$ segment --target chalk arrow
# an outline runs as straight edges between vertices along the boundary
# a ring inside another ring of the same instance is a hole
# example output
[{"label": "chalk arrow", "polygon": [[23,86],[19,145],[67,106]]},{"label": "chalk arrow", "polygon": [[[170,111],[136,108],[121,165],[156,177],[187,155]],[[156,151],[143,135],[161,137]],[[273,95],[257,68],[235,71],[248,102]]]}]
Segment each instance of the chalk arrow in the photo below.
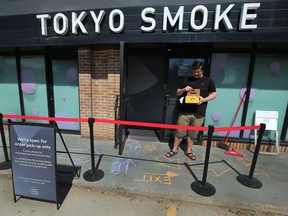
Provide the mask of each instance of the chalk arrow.
[{"label": "chalk arrow", "polygon": [[134,151],[134,152],[139,148],[141,148],[141,144],[140,146],[139,142],[135,142],[131,143],[128,145],[129,149],[129,151]]},{"label": "chalk arrow", "polygon": [[128,173],[129,165],[132,164],[136,167],[137,167],[135,163],[134,163],[132,159],[127,159],[126,161],[122,162],[122,165],[125,165],[125,173],[127,174]]}]

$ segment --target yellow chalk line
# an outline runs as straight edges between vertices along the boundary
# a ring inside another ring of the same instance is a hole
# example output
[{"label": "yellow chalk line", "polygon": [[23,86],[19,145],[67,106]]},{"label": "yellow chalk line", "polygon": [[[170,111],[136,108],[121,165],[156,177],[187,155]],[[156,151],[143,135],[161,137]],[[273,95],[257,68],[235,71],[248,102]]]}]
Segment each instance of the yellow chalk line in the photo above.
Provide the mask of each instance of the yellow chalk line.
[{"label": "yellow chalk line", "polygon": [[167,210],[167,216],[176,216],[176,210],[177,210],[175,206],[169,206],[169,208]]}]

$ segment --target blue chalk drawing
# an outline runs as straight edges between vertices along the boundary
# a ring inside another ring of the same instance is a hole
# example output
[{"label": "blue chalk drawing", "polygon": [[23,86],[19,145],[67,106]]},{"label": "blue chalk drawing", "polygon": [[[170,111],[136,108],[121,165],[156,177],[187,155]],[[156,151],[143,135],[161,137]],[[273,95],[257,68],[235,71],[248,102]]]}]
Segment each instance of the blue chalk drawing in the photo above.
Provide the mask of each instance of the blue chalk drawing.
[{"label": "blue chalk drawing", "polygon": [[124,159],[122,158],[116,158],[112,163],[110,172],[108,172],[116,175],[120,173],[121,171],[122,164],[123,165],[125,165],[125,172],[127,175],[129,168],[130,165],[134,165],[134,167],[137,167],[135,163],[134,163],[132,159],[128,159],[124,161]]},{"label": "blue chalk drawing", "polygon": [[138,141],[134,141],[136,142],[133,142],[129,144],[128,143],[129,151],[133,151],[134,153],[137,149],[141,149],[142,148],[139,142]]}]

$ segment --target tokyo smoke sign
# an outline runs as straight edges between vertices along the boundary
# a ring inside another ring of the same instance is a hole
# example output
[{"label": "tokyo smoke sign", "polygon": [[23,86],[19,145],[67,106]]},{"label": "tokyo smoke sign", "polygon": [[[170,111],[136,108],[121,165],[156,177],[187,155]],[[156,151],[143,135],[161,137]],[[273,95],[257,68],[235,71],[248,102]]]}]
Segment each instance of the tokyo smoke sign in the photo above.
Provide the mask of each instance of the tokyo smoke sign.
[{"label": "tokyo smoke sign", "polygon": [[[189,29],[187,25],[184,29],[184,23],[189,23],[190,31],[198,32],[204,30],[204,28],[212,29],[212,32],[216,32],[220,30],[220,23],[223,23],[227,32],[232,30],[237,27],[239,31],[244,31],[257,29],[257,24],[253,23],[257,17],[257,11],[261,5],[259,1],[255,3],[243,3],[242,5],[238,4],[229,4],[227,7],[217,3],[214,10],[209,12],[208,8],[204,5],[197,5],[190,11],[185,11],[185,6],[181,6],[177,9],[172,10],[167,6],[159,11],[152,7],[145,7],[139,15],[140,22],[138,24],[142,32],[149,33],[153,33],[161,24],[162,31],[163,33],[167,32],[168,26],[178,29],[176,32],[180,32],[185,29]],[[129,17],[130,14],[125,14],[121,9],[114,9],[108,13],[105,9],[95,11],[94,10],[77,12],[73,11],[69,15],[62,13],[58,13],[54,15],[48,13],[44,14],[37,14],[36,19],[40,22],[41,34],[43,36],[50,36],[47,29],[52,29],[52,31],[58,35],[67,35],[70,30],[74,36],[78,35],[80,33],[86,35],[92,33],[101,34],[101,27],[108,25],[110,31],[116,34],[122,34],[125,29],[125,18]],[[229,15],[233,9],[234,10],[239,11],[238,26],[233,26],[230,20]],[[88,28],[86,25],[89,20],[93,23],[94,28],[93,32],[89,26]],[[162,19],[158,20],[155,17],[162,14]],[[188,20],[183,17],[188,14]],[[207,22],[210,18],[214,22]],[[197,18],[200,13],[202,18]],[[133,21],[133,27],[135,24]]]}]

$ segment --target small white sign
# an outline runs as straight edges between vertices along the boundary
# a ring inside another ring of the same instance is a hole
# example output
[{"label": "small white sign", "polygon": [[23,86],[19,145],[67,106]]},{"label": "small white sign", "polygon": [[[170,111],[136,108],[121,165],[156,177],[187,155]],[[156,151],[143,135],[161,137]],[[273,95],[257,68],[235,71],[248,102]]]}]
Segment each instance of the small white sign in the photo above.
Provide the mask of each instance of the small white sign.
[{"label": "small white sign", "polygon": [[266,130],[277,130],[278,115],[278,111],[266,111],[256,110],[255,125],[258,125],[262,123],[266,124]]}]

